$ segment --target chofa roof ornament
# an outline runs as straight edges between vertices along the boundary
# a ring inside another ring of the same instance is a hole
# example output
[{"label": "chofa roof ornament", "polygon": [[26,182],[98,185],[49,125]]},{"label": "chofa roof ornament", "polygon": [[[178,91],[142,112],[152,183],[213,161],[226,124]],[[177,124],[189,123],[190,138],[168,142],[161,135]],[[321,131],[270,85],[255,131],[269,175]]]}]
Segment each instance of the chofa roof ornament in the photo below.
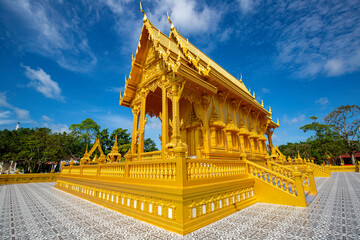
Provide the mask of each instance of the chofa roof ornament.
[{"label": "chofa roof ornament", "polygon": [[140,9],[144,16],[143,19],[144,23],[147,19],[146,13],[143,11],[141,2],[143,1],[141,0],[140,1]]},{"label": "chofa roof ornament", "polygon": [[167,16],[168,20],[171,25],[171,30],[175,29],[174,28],[174,26],[169,16],[169,12],[167,10]]}]

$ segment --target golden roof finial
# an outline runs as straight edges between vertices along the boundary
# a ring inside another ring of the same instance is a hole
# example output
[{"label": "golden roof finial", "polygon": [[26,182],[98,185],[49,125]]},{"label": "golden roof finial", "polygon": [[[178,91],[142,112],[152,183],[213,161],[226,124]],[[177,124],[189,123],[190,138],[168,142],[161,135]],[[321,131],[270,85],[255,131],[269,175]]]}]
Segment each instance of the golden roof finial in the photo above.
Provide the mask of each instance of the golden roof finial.
[{"label": "golden roof finial", "polygon": [[261,106],[264,107],[264,103],[262,99]]},{"label": "golden roof finial", "polygon": [[167,10],[167,16],[168,20],[171,25],[171,30],[175,29],[174,28],[174,26],[169,16],[169,12]]},{"label": "golden roof finial", "polygon": [[239,81],[242,82],[242,74],[240,72],[241,77]]},{"label": "golden roof finial", "polygon": [[272,114],[271,107],[270,105],[269,108],[269,113]]},{"label": "golden roof finial", "polygon": [[147,19],[146,13],[143,11],[141,2],[143,1],[141,0],[140,1],[140,9],[144,16],[143,19],[144,23]]},{"label": "golden roof finial", "polygon": [[87,143],[86,148],[85,154],[89,153],[88,152],[88,145]]},{"label": "golden roof finial", "polygon": [[255,99],[255,91],[253,91],[253,96]]},{"label": "golden roof finial", "polygon": [[279,125],[279,118],[277,118],[277,125]]}]

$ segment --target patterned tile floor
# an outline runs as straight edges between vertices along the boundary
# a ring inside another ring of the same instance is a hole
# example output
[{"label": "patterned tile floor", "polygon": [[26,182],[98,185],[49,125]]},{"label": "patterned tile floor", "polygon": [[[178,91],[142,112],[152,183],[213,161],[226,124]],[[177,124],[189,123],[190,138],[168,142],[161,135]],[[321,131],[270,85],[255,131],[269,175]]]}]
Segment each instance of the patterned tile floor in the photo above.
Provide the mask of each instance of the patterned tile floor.
[{"label": "patterned tile floor", "polygon": [[256,204],[185,236],[184,238],[178,235],[131,218],[53,188],[54,183],[36,183],[0,186],[0,239],[116,239],[360,239],[360,173],[333,173],[331,178],[316,178],[319,193],[308,208],[301,208],[261,203]]}]

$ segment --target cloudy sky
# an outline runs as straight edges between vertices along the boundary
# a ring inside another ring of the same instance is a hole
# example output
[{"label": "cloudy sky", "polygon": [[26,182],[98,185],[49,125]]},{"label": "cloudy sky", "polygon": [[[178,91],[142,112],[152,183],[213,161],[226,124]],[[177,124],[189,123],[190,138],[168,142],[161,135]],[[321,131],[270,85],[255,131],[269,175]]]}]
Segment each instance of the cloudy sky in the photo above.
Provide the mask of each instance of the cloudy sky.
[{"label": "cloudy sky", "polygon": [[[242,74],[244,83],[255,93],[258,101],[264,100],[266,108],[271,106],[274,119],[279,118],[281,127],[275,131],[274,142],[279,145],[289,142],[303,141],[309,136],[298,129],[309,121],[309,117],[314,115],[322,119],[336,107],[347,104],[360,104],[360,1],[333,0],[282,1],[240,0],[236,1],[156,0],[144,0],[143,7],[150,21],[167,35],[170,29],[166,16],[168,10],[176,29],[224,68],[236,77]],[[68,126],[91,117],[103,128],[107,128],[111,131],[119,127],[131,129],[132,117],[130,109],[119,106],[119,91],[124,89],[124,77],[130,73],[131,55],[135,52],[142,24],[142,17],[138,1],[121,0],[68,1],[64,0],[0,0],[0,129],[14,129],[18,120],[22,127],[48,127],[56,131],[68,131]],[[157,119],[149,119],[146,129],[146,135],[155,139],[157,143],[161,125]]]}]

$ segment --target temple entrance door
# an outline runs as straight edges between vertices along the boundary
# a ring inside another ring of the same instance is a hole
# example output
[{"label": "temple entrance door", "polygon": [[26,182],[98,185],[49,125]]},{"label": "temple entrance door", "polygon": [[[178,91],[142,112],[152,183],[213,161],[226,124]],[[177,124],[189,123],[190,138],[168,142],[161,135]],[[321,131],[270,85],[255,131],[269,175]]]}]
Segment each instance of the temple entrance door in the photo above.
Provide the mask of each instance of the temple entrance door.
[{"label": "temple entrance door", "polygon": [[195,156],[196,154],[196,148],[198,145],[198,137],[196,133],[197,130],[198,132],[197,128],[191,128],[187,129],[187,136],[188,154],[190,156]]}]

